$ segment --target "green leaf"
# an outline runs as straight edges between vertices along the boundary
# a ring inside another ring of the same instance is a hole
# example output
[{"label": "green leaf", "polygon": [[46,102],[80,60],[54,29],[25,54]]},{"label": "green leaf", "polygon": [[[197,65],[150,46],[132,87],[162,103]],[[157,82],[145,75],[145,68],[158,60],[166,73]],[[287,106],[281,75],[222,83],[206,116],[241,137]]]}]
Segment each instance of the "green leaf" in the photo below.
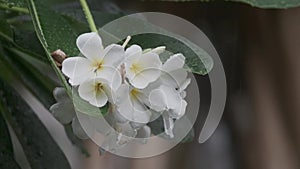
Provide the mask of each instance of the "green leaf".
[{"label": "green leaf", "polygon": [[[240,2],[248,4],[255,7],[264,8],[274,8],[283,9],[300,6],[300,1],[298,0],[223,0],[225,1]],[[168,1],[181,2],[185,2],[194,1],[196,0],[160,0],[163,1]],[[205,2],[214,1],[212,0],[199,0],[197,1]]]},{"label": "green leaf", "polygon": [[55,64],[55,62],[51,56],[51,52],[60,49],[64,51],[68,56],[78,55],[79,52],[75,45],[76,39],[78,34],[75,31],[65,19],[57,13],[46,7],[42,4],[46,2],[42,0],[27,0],[28,7],[33,20],[33,23],[38,37],[44,49],[49,60],[57,75],[62,82],[67,91],[68,95],[72,96],[71,95],[71,89],[62,73]]},{"label": "green leaf", "polygon": [[[111,43],[119,43],[123,40],[115,37],[121,37],[123,32],[130,32],[134,34],[137,29],[144,28],[148,30],[162,33],[166,34],[166,35],[149,33],[150,34],[144,34],[133,36],[131,41],[128,43],[133,44],[138,44],[145,48],[152,48],[163,45],[167,46],[167,50],[171,51],[173,53],[177,53],[179,52],[184,54],[186,58],[186,64],[189,71],[199,74],[204,75],[208,73],[212,69],[213,65],[213,61],[207,52],[200,47],[196,45],[190,41],[178,35],[173,34],[157,26],[151,24],[141,19],[134,18],[126,20],[128,21],[125,26],[120,27],[119,25],[109,26],[109,28],[115,28],[107,30],[106,27],[102,28],[99,33],[103,40],[103,45],[108,45]],[[109,22],[121,16],[121,14],[106,14],[96,11],[92,11],[96,23],[99,28]],[[84,17],[80,11],[76,10],[68,10],[63,12],[65,15],[70,17],[78,21],[78,24],[84,24]],[[161,57],[164,62],[171,55]]]},{"label": "green leaf", "polygon": [[[14,48],[6,48],[3,53],[2,51],[1,59],[5,61],[10,68],[10,72],[14,74],[14,78],[20,80],[21,83],[38,98],[45,107],[48,108],[55,102],[53,97],[52,95],[52,91],[57,84],[56,84],[44,74],[41,73],[41,70],[39,70],[34,67],[25,60],[22,58],[26,57],[30,57],[28,56],[21,56],[26,54],[21,52]],[[46,65],[43,69],[48,72],[52,70],[51,69],[47,71]]]},{"label": "green leaf", "polygon": [[[55,86],[58,85],[57,81],[53,77],[53,72],[52,68],[39,58],[34,56],[30,52],[29,54],[24,52],[25,50],[19,46],[14,43],[16,42],[12,40],[14,35],[11,29],[8,24],[4,21],[0,20],[4,25],[1,24],[0,29],[0,35],[2,39],[0,54],[0,59],[4,63],[7,70],[0,74],[0,76],[7,76],[9,71],[14,80],[7,80],[11,82],[13,81],[24,84],[26,88],[32,92],[43,104],[47,109],[54,103],[54,99],[52,95],[52,91]],[[27,44],[35,44],[33,43],[28,43],[28,41],[32,41],[27,39]]]},{"label": "green leaf", "polygon": [[26,2],[23,0],[0,0],[0,3],[7,5],[10,7],[26,7]]},{"label": "green leaf", "polygon": [[7,169],[20,169],[19,165],[16,162],[14,158],[13,147],[12,143],[8,129],[7,125],[3,116],[3,112],[1,105],[0,106],[0,168]]},{"label": "green leaf", "polygon": [[[133,37],[129,44],[136,44],[140,45],[144,48],[153,48],[159,46],[165,45],[167,50],[173,53],[183,53],[186,58],[186,63],[188,70],[194,73],[205,75],[210,72],[213,66],[213,61],[209,54],[204,50],[189,40],[179,35],[152,24],[144,20],[137,18],[131,17],[122,18],[116,22],[111,22],[110,24],[106,25],[101,29],[99,34],[102,36],[103,42],[105,44],[116,43],[116,37],[123,37],[125,33]],[[166,56],[161,59],[166,60],[170,55]],[[141,34],[141,32],[151,32],[146,34]],[[122,26],[118,25],[121,23],[123,24]]]},{"label": "green leaf", "polygon": [[2,106],[5,116],[15,133],[24,150],[25,154],[32,169],[52,169],[56,168],[63,169],[70,169],[70,166],[65,156],[53,139],[45,127],[34,112],[15,90],[10,87],[0,79],[0,91],[1,95],[0,102]]},{"label": "green leaf", "polygon": [[[174,38],[167,36],[159,34],[154,34],[150,33],[148,34],[144,34],[133,36],[131,42],[130,40],[130,44],[137,44],[141,45],[144,49],[157,47],[158,46],[166,46],[168,51],[169,51],[173,53],[182,53],[186,58],[186,69],[191,72],[203,75],[207,74],[212,68],[213,66],[213,62],[209,55],[202,49],[201,48],[194,45],[192,46],[190,41],[189,43],[191,46],[188,46],[182,42]],[[168,52],[167,56],[163,54],[159,56],[163,62],[167,60],[171,54]]]},{"label": "green leaf", "polygon": [[[25,52],[29,54],[30,56],[35,58],[44,62],[48,62],[47,58],[45,56],[45,52],[41,44],[40,44],[35,32],[30,30],[23,30],[15,28],[13,31],[14,35],[13,36],[13,42],[20,48]],[[28,43],[29,42],[31,43]]]},{"label": "green leaf", "polygon": [[33,29],[33,27],[32,23],[27,21],[23,21],[22,17],[17,21],[20,22],[16,25],[13,25],[9,24],[6,20],[2,19],[0,19],[0,37],[5,44],[9,44],[11,48],[12,46],[23,52],[28,53],[30,57],[35,58],[42,61],[47,61],[47,58],[45,58],[43,48],[39,42],[37,37],[34,31],[23,27],[28,27],[23,25],[28,25],[32,27]]},{"label": "green leaf", "polygon": [[13,33],[8,23],[4,20],[0,19],[0,38],[3,40],[13,41],[12,40]]},{"label": "green leaf", "polygon": [[264,8],[277,8],[281,9],[282,8],[284,9],[294,7],[300,6],[300,1],[298,0],[233,0],[231,1],[238,2],[242,2],[250,5],[255,7]]},{"label": "green leaf", "polygon": [[41,42],[48,52],[52,52],[58,49],[62,50],[69,56],[73,56],[78,55],[79,51],[76,46],[75,42],[78,34],[66,20],[60,15],[56,12],[44,6],[45,1],[41,0],[28,0],[29,7],[30,11],[37,34]]},{"label": "green leaf", "polygon": [[17,13],[28,13],[28,10],[26,9],[26,5],[24,1],[22,0],[0,0],[0,8],[2,8],[7,9],[11,11],[15,11]]}]

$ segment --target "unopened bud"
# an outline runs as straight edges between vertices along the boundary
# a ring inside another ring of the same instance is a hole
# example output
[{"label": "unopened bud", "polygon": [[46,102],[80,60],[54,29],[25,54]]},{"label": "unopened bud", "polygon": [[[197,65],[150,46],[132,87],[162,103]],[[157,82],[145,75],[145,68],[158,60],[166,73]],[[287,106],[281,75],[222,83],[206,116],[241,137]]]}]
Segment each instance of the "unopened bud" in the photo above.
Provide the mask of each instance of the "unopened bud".
[{"label": "unopened bud", "polygon": [[62,62],[67,58],[66,54],[61,50],[59,49],[51,53],[51,55],[55,62],[58,67],[61,68],[62,66]]}]

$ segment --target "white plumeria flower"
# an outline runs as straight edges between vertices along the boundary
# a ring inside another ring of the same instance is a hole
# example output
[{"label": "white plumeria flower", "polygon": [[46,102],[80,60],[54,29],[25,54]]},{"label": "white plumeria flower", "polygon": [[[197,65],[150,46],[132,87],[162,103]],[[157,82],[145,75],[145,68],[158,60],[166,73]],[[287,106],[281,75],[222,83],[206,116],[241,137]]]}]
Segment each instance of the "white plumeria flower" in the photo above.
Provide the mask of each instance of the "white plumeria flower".
[{"label": "white plumeria flower", "polygon": [[144,101],[146,97],[142,91],[138,89],[134,88],[127,84],[122,84],[120,88],[119,88],[117,92],[116,103],[118,112],[126,119],[132,122],[141,123],[148,123],[150,119],[151,113],[147,107],[145,106]]},{"label": "white plumeria flower", "polygon": [[56,87],[53,91],[53,95],[57,103],[53,104],[50,108],[49,110],[51,111],[53,116],[60,122],[63,124],[67,124],[71,122],[75,116],[75,112],[73,103],[71,99],[68,96],[65,90],[65,88],[61,87]]},{"label": "white plumeria flower", "polygon": [[146,143],[147,139],[151,135],[151,131],[150,127],[144,124],[143,125],[138,127],[138,128],[134,127],[131,122],[123,117],[118,111],[115,106],[111,107],[110,106],[110,111],[108,115],[105,118],[110,125],[113,129],[113,130],[108,131],[106,134],[106,138],[101,146],[102,147],[107,150],[112,151],[118,151],[118,149],[127,145],[130,142],[137,139],[134,138],[139,138],[138,140],[142,143]]},{"label": "white plumeria flower", "polygon": [[149,86],[154,86],[149,95],[150,107],[154,110],[162,113],[164,123],[165,133],[172,138],[174,137],[173,131],[174,125],[174,119],[178,119],[182,117],[185,113],[186,105],[187,107],[187,102],[183,99],[186,95],[185,91],[184,91],[189,84],[191,80],[187,76],[187,71],[183,69],[183,67],[185,62],[185,58],[181,53],[172,55],[163,65],[162,68],[162,74],[159,80]]},{"label": "white plumeria flower", "polygon": [[72,125],[73,133],[78,137],[82,139],[86,139],[89,137],[88,136],[83,129],[77,118],[72,100],[70,99],[65,90],[65,88],[61,87],[56,87],[53,92],[54,98],[56,99],[57,103],[56,103],[50,107],[50,110],[55,118],[61,123],[63,124],[67,124],[72,123]]},{"label": "white plumeria flower", "polygon": [[171,86],[161,85],[161,86],[156,89],[155,89],[150,92],[149,99],[150,105],[152,109],[159,112],[168,111],[171,117],[174,118],[178,119],[184,115],[187,104],[187,103],[181,96],[179,92],[172,87]]},{"label": "white plumeria flower", "polygon": [[143,52],[141,47],[137,45],[133,45],[126,49],[125,54],[125,66],[126,76],[131,84],[133,86],[136,88],[141,89],[145,88],[148,84],[156,80],[160,76],[162,64],[158,55],[159,54],[150,51],[150,52],[143,53]]},{"label": "white plumeria flower", "polygon": [[96,33],[92,32],[93,33],[85,33],[80,35],[77,39],[76,43],[81,53],[85,57],[71,57],[64,60],[62,64],[62,71],[69,79],[69,83],[73,86],[79,85],[86,80],[91,78],[100,77],[106,79],[116,73],[116,69],[121,63],[124,58],[124,48],[121,46],[116,44],[112,44],[108,46],[104,49],[102,45],[102,41],[100,36]]},{"label": "white plumeria flower", "polygon": [[79,96],[83,99],[87,101],[91,104],[97,107],[103,107],[108,101],[112,103],[114,102],[114,94],[121,84],[121,78],[120,74],[116,74],[112,84],[111,84],[105,79],[97,77],[98,78],[90,79],[85,81],[79,86],[78,90]]},{"label": "white plumeria flower", "polygon": [[190,81],[190,79],[187,79],[187,72],[183,67],[185,63],[185,57],[180,53],[170,56],[170,58],[163,64],[162,69],[162,74],[161,79],[163,82],[164,83],[171,86],[175,88],[181,92],[187,87]]},{"label": "white plumeria flower", "polygon": [[172,87],[170,86],[162,85],[156,89],[152,90],[152,91],[149,96],[149,101],[152,109],[156,110],[154,111],[162,112],[162,115],[164,123],[165,133],[171,137],[173,139],[174,135],[172,131],[174,126],[174,120],[172,119],[178,119],[182,117],[185,113],[187,103],[181,96],[179,92]]}]

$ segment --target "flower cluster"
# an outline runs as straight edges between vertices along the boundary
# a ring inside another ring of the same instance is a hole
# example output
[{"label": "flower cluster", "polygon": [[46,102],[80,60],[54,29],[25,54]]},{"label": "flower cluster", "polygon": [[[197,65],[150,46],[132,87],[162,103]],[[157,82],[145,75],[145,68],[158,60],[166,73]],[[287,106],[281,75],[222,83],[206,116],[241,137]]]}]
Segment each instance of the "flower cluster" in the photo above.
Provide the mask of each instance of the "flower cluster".
[{"label": "flower cluster", "polygon": [[[78,92],[80,97],[92,105],[98,107],[102,107],[109,103],[109,114],[117,123],[120,126],[128,125],[135,133],[131,135],[135,137],[140,133],[145,133],[143,137],[149,137],[151,132],[147,124],[162,114],[164,122],[165,133],[172,138],[174,136],[172,131],[174,126],[174,120],[181,118],[185,113],[187,102],[184,100],[185,96],[185,90],[191,81],[187,76],[187,71],[183,69],[185,62],[185,57],[180,53],[170,56],[166,62],[162,63],[159,56],[166,48],[162,46],[156,48],[143,50],[139,45],[133,45],[125,49],[126,44],[120,45],[112,44],[104,48],[102,44],[102,38],[96,33],[84,33],[78,37],[76,43],[81,53],[80,56],[65,59],[62,64],[62,72],[69,78],[69,82],[73,87],[78,86]],[[120,132],[124,129],[127,127],[121,127]]]}]

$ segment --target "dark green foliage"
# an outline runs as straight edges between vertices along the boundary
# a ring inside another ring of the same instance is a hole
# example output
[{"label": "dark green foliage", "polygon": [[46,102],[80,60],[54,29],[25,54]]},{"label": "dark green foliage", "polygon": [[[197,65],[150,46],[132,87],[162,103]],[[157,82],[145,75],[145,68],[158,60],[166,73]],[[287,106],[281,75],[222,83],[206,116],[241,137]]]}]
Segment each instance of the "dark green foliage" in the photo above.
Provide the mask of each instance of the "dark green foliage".
[{"label": "dark green foliage", "polygon": [[64,169],[69,169],[70,167],[66,158],[45,127],[34,112],[14,89],[10,87],[2,81],[0,81],[0,89],[1,99],[0,101],[5,115],[7,120],[12,127],[16,134],[16,135],[22,146],[32,169],[51,169],[55,168]]}]

